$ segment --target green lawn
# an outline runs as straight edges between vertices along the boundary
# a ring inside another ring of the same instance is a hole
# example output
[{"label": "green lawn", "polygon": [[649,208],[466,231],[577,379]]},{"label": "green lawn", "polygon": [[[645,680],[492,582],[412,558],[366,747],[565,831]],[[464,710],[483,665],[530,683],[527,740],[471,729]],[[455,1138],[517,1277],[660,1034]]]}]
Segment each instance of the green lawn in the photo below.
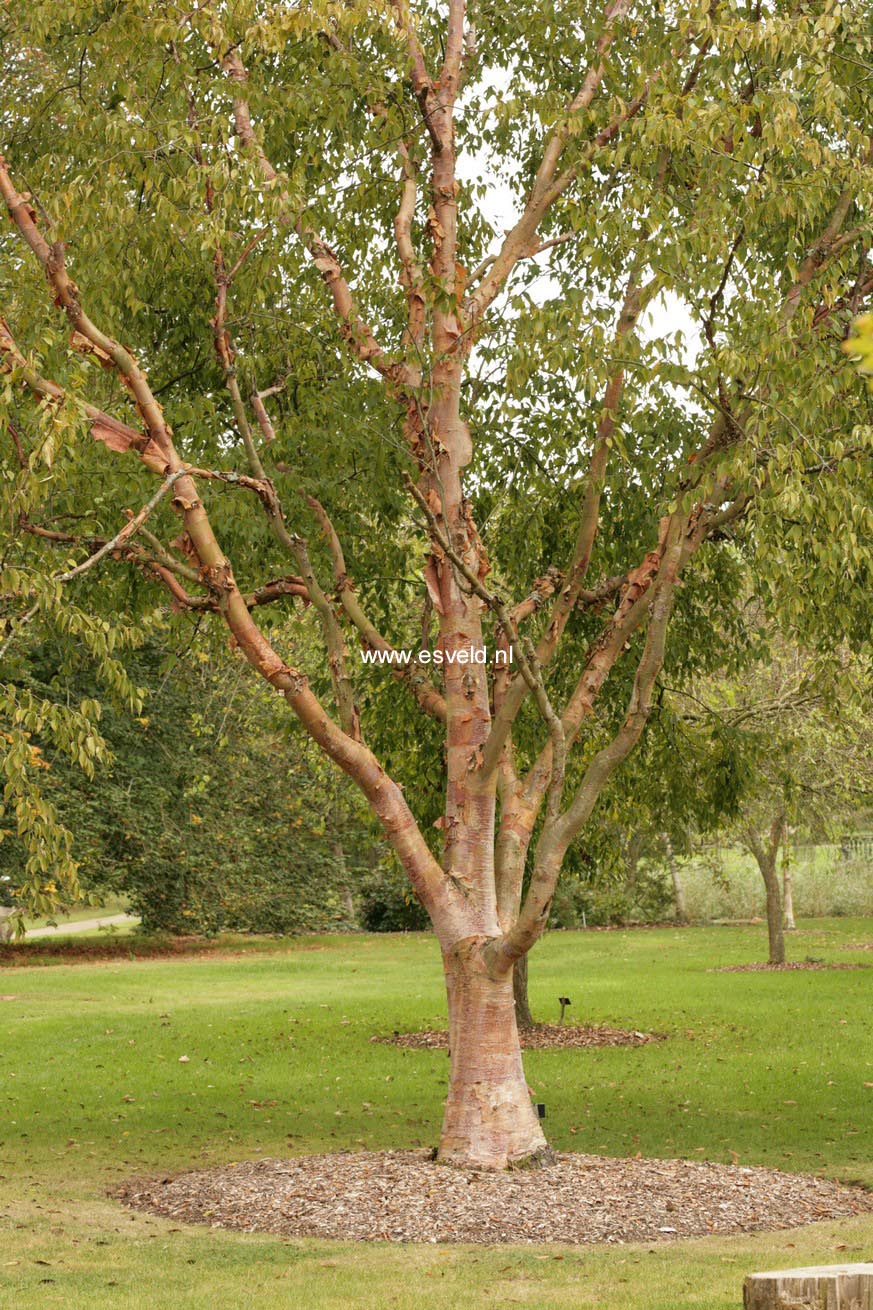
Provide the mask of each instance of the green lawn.
[{"label": "green lawn", "polygon": [[[447,1066],[445,1053],[401,1050],[369,1042],[373,1033],[444,1024],[441,973],[433,940],[414,936],[312,938],[197,958],[0,970],[0,1306],[95,1310],[111,1307],[162,1310],[382,1307],[480,1307],[499,1303],[616,1310],[737,1309],[743,1274],[755,1268],[870,1258],[873,1217],[748,1238],[708,1239],[671,1245],[585,1248],[418,1248],[284,1240],[191,1228],[123,1210],[104,1195],[108,1186],[127,1176],[267,1155],[366,1147],[429,1145],[436,1141]],[[710,966],[762,958],[766,943],[760,927],[553,934],[539,947],[531,965],[531,995],[541,1018],[556,1018],[558,994],[570,995],[574,1017],[669,1033],[671,1040],[641,1048],[530,1053],[526,1061],[529,1082],[547,1106],[546,1126],[556,1147],[618,1155],[682,1156],[811,1170],[873,1183],[873,978],[867,970],[744,975],[708,973]],[[873,939],[871,920],[809,922],[789,944],[793,955],[873,963],[871,953],[840,948]]]}]

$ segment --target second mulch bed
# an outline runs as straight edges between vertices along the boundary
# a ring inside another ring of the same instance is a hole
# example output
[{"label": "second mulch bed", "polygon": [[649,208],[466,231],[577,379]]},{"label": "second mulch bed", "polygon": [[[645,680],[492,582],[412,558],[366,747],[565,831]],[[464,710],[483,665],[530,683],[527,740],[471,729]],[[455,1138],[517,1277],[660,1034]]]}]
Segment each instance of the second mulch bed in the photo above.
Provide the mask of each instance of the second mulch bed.
[{"label": "second mulch bed", "polygon": [[770,972],[815,970],[849,970],[868,969],[869,965],[861,963],[851,963],[820,961],[787,962],[780,964],[773,964],[765,962],[757,962],[740,965],[728,966],[708,970],[708,972],[726,973],[749,972]]},{"label": "second mulch bed", "polygon": [[[555,1024],[537,1024],[532,1028],[519,1032],[522,1048],[536,1050],[619,1046],[640,1046],[665,1039],[665,1034],[622,1030],[605,1026],[568,1023],[563,1025]],[[448,1032],[444,1030],[424,1030],[426,1031],[373,1036],[370,1041],[419,1050],[448,1048]]]},{"label": "second mulch bed", "polygon": [[297,1237],[437,1243],[590,1243],[653,1242],[785,1228],[873,1211],[873,1193],[814,1176],[798,1176],[765,1169],[676,1160],[614,1159],[564,1153],[547,1168],[496,1173],[448,1168],[434,1163],[426,1150],[379,1153],[360,1152],[253,1161],[171,1178],[131,1181],[112,1194],[129,1206],[180,1222]]}]

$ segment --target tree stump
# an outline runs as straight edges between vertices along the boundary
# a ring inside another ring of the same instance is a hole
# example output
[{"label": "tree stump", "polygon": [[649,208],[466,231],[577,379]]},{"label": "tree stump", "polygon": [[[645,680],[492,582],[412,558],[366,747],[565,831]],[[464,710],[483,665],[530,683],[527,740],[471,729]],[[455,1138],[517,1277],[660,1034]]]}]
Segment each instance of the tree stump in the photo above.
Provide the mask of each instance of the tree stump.
[{"label": "tree stump", "polygon": [[746,1279],[744,1286],[744,1310],[873,1310],[873,1263],[803,1268],[753,1274]]}]

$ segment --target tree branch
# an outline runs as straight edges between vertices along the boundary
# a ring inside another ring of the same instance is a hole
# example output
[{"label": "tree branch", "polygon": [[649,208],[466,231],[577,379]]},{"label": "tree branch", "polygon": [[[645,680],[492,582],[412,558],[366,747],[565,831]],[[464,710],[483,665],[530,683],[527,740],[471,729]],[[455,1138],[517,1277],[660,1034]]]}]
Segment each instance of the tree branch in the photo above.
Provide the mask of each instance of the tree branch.
[{"label": "tree branch", "polygon": [[[306,496],[307,502],[319,519],[331,556],[337,595],[348,618],[357,630],[366,646],[377,651],[393,654],[396,650],[378,631],[361,606],[348,573],[340,541],[324,506],[314,497]],[[414,665],[390,664],[391,671],[397,679],[403,681],[423,709],[432,717],[441,722],[446,722],[446,707],[444,698],[422,669]]]},{"label": "tree branch", "polygon": [[[335,311],[340,321],[340,331],[349,347],[360,361],[369,364],[388,380],[401,385],[409,380],[406,367],[401,361],[389,356],[377,341],[370,326],[358,312],[352,293],[337,256],[324,239],[295,210],[286,192],[281,198],[288,209],[281,219],[294,228],[311,257],[313,264],[330,292]],[[248,73],[237,51],[231,49],[221,59],[222,66],[238,89],[233,99],[236,131],[243,149],[258,162],[265,184],[272,187],[280,177],[263,150],[252,125],[249,107],[242,91],[248,80]]]},{"label": "tree branch", "polygon": [[[855,201],[856,187],[847,185],[842,191],[835,205],[825,229],[809,250],[801,265],[796,278],[787,295],[780,313],[780,320],[783,327],[787,327],[799,307],[802,292],[821,268],[832,258],[848,245],[866,233],[870,229],[859,228],[841,235],[843,226]],[[868,146],[863,163],[866,168],[873,160],[873,139]]]},{"label": "tree branch", "polygon": [[405,41],[410,62],[410,75],[413,89],[420,108],[423,122],[435,149],[442,150],[442,139],[437,128],[436,119],[440,106],[433,81],[427,69],[422,49],[411,17],[408,0],[394,0],[393,9],[397,26]]},{"label": "tree branch", "polygon": [[[617,423],[618,410],[624,382],[624,369],[619,365],[610,376],[592,447],[576,538],[563,586],[553,607],[546,630],[537,647],[536,658],[544,668],[554,655],[579,596],[590,561],[599,521],[601,497],[611,442]],[[509,685],[494,718],[488,738],[483,749],[483,774],[488,777],[496,768],[508,733],[526,696],[526,686],[517,676]],[[641,288],[637,282],[642,256],[638,251],[630,276],[616,326],[616,345],[632,333],[642,312],[655,293],[660,281],[657,275]]]},{"label": "tree branch", "polygon": [[[167,477],[150,499],[111,539],[104,543],[85,560],[74,568],[53,576],[49,581],[65,584],[84,574],[96,565],[109,554],[125,545],[143,526],[149,516],[165,496],[185,474],[183,470],[179,470]],[[38,601],[19,620],[0,647],[0,659],[4,656],[12,642],[39,611],[40,607]]]},{"label": "tree branch", "polygon": [[617,135],[624,124],[637,115],[647,101],[651,88],[664,70],[659,70],[647,79],[641,91],[633,97],[614,119],[584,146],[579,159],[559,175],[556,170],[571,133],[573,117],[589,107],[604,78],[606,56],[613,42],[618,24],[630,8],[630,0],[609,0],[604,10],[604,28],[597,42],[595,57],[576,96],[565,106],[565,120],[551,132],[546,142],[534,182],[528,194],[522,214],[506,236],[485,277],[466,301],[463,310],[463,319],[466,326],[475,325],[495,298],[515,265],[531,251],[539,225],[552,204],[576,178],[582,165]]},{"label": "tree branch", "polygon": [[644,649],[637,669],[625,719],[612,741],[594,755],[570,805],[563,814],[546,820],[537,848],[530,886],[515,924],[502,938],[489,944],[487,957],[491,973],[507,973],[516,959],[527,951],[544,929],[566,849],[587,821],[602,791],[615,769],[625,760],[642,733],[650,713],[654,683],[663,664],[667,631],[682,552],[681,522],[677,519],[672,523],[663,563],[651,600],[651,611]]},{"label": "tree branch", "polygon": [[[309,596],[318,616],[328,654],[328,664],[341,725],[344,731],[358,741],[361,737],[361,725],[352,681],[348,667],[348,652],[336,616],[315,575],[304,539],[288,531],[282,506],[271,480],[267,477],[258,452],[237,379],[232,343],[226,325],[228,277],[225,273],[221,244],[216,246],[214,259],[216,275],[216,313],[212,321],[214,343],[219,362],[222,367],[237,427],[243,441],[253,478],[200,471],[202,476],[213,477],[250,487],[259,495],[266,512],[274,538],[294,559],[302,573]],[[260,408],[266,418],[264,407],[260,403]]]},{"label": "tree branch", "polygon": [[406,145],[402,142],[397,150],[401,161],[401,201],[393,223],[401,270],[401,282],[407,299],[407,331],[410,341],[417,350],[422,350],[425,326],[425,303],[423,274],[414,245],[411,232],[416,203],[417,187],[415,169]]},{"label": "tree branch", "polygon": [[[66,273],[60,247],[48,247],[36,229],[35,216],[15,190],[4,163],[0,162],[0,192],[21,235],[43,265],[59,301],[76,330],[109,358],[134,396],[149,433],[147,447],[137,453],[152,468],[147,451],[153,446],[163,459],[162,474],[182,473],[175,487],[173,504],[179,509],[198,558],[204,582],[220,594],[219,611],[253,669],[282,694],[317,744],[362,789],[423,903],[440,906],[442,916],[460,938],[464,933],[464,896],[449,881],[430,852],[398,785],[389,778],[372,752],[337,726],[313,693],[304,674],[284,662],[254,622],[228,562],[220,548],[190,476],[176,452],[168,426],[144,376],[129,351],[96,329],[82,309],[77,290]],[[130,440],[121,448],[130,449]]]},{"label": "tree branch", "polygon": [[537,707],[547,726],[552,743],[552,761],[548,787],[548,809],[557,814],[562,793],[566,756],[563,724],[552,705],[544,684],[540,667],[531,643],[522,641],[515,622],[499,598],[485,587],[481,579],[454,548],[442,530],[425,497],[408,475],[405,483],[429,522],[432,539],[465,580],[471,592],[482,600],[494,614],[497,621],[509,640],[517,659],[522,677],[533,695]]},{"label": "tree branch", "polygon": [[[531,248],[520,255],[517,262],[534,257],[554,247],[565,244],[579,236],[579,232],[567,232],[552,238],[538,242]],[[485,258],[469,275],[467,281],[470,287],[495,263],[497,256],[493,255]]]}]

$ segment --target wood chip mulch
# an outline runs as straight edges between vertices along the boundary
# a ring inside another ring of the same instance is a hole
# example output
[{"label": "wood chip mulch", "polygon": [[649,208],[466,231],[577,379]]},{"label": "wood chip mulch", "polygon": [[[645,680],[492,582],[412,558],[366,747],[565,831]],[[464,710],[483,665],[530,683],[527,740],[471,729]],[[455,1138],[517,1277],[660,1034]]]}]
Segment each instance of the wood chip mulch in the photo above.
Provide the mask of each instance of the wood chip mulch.
[{"label": "wood chip mulch", "polygon": [[[537,1050],[621,1046],[640,1046],[666,1039],[666,1034],[616,1029],[605,1026],[567,1023],[563,1025],[555,1024],[537,1024],[531,1029],[520,1031],[520,1041],[523,1048]],[[448,1049],[448,1032],[444,1030],[427,1030],[419,1032],[401,1033],[397,1032],[389,1036],[378,1035],[371,1038],[372,1042],[394,1045],[410,1049]]]},{"label": "wood chip mulch", "polygon": [[614,1159],[563,1153],[547,1168],[500,1173],[453,1169],[433,1163],[429,1152],[420,1151],[360,1152],[252,1161],[171,1178],[131,1181],[111,1193],[127,1205],[185,1223],[200,1223],[247,1232],[270,1232],[287,1236],[373,1241],[440,1243],[584,1243],[659,1242],[704,1235],[780,1229],[873,1211],[873,1193],[814,1176],[798,1176],[766,1169],[677,1160]]},{"label": "wood chip mulch", "polygon": [[182,957],[230,953],[227,946],[218,939],[187,937],[166,938],[141,935],[101,939],[87,937],[83,940],[50,937],[28,941],[0,944],[0,969],[71,963],[88,963],[102,961]]},{"label": "wood chip mulch", "polygon": [[872,966],[862,963],[853,963],[818,961],[804,961],[802,962],[788,962],[781,964],[772,964],[765,962],[757,962],[741,965],[727,966],[711,969],[706,972],[720,973],[801,971],[808,970],[849,970],[866,969]]}]

